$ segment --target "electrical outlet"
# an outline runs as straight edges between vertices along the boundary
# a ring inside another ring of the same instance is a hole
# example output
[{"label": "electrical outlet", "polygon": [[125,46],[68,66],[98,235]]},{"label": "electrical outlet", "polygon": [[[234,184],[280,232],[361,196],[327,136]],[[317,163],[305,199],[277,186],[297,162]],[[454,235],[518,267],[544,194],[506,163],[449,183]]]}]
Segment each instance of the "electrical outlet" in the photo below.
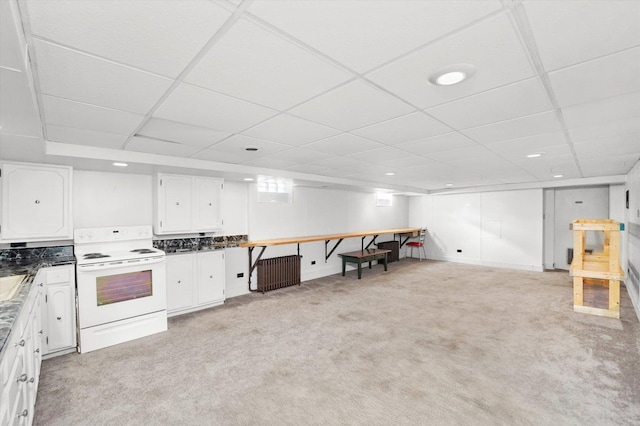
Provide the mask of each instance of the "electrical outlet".
[{"label": "electrical outlet", "polygon": [[457,253],[462,253],[462,250],[461,249],[457,249]]},{"label": "electrical outlet", "polygon": [[316,263],[316,262],[314,259],[312,262],[311,260],[311,265],[315,265]]},{"label": "electrical outlet", "polygon": [[244,273],[237,273],[237,278],[242,278],[244,277]]}]

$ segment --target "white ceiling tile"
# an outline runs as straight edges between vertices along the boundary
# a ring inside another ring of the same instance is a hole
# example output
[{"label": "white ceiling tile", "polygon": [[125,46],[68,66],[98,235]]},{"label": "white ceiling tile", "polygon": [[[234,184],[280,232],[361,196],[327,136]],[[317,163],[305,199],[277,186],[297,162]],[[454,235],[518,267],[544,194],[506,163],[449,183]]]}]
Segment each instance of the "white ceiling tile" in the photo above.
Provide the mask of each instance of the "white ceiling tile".
[{"label": "white ceiling tile", "polygon": [[560,131],[562,127],[553,110],[548,112],[539,113],[487,125],[462,130],[461,132],[473,139],[479,143],[486,144],[524,137]]},{"label": "white ceiling tile", "polygon": [[382,144],[368,140],[352,134],[344,133],[339,135],[324,139],[320,141],[305,145],[305,148],[334,155],[343,155],[361,152],[382,147]]},{"label": "white ceiling tile", "polygon": [[[549,164],[559,159],[572,159],[572,154],[568,144],[564,143],[560,145],[548,146],[536,148],[530,151],[525,148],[503,151],[499,152],[499,155],[513,163],[528,168],[535,168],[545,164]],[[542,157],[528,157],[526,156],[531,153],[542,153]]]},{"label": "white ceiling tile", "polygon": [[318,174],[322,175],[329,168],[313,164],[298,164],[285,168],[288,170],[294,172],[304,173],[311,174]]},{"label": "white ceiling tile", "polygon": [[602,125],[590,126],[579,128],[573,128],[568,131],[573,142],[579,142],[597,138],[601,138],[612,137],[621,135],[634,134],[640,133],[640,117],[614,121],[612,121]]},{"label": "white ceiling tile", "polygon": [[[468,2],[464,1],[430,2],[410,1],[376,2],[346,1],[265,1],[252,3],[249,11],[333,58],[360,72],[368,70],[390,59],[398,56],[500,8],[501,4],[497,1]],[[394,29],[389,32],[382,29]]]},{"label": "white ceiling tile", "polygon": [[474,159],[476,160],[480,158],[491,157],[496,156],[484,146],[478,145],[468,146],[467,147],[429,153],[425,153],[426,156],[431,159],[444,162],[459,161],[469,159]]},{"label": "white ceiling tile", "polygon": [[624,119],[640,119],[640,92],[636,92],[620,96],[609,98],[569,107],[562,108],[565,123],[569,130],[576,128],[581,128],[598,125],[605,125],[612,122]]},{"label": "white ceiling tile", "polygon": [[[14,20],[13,3],[8,1],[0,1],[0,66],[24,72],[25,64],[23,57],[22,43],[20,43],[18,36],[19,33],[17,28],[21,28],[16,26],[16,21]],[[18,13],[14,14],[17,18]],[[21,25],[19,21],[17,25]]]},{"label": "white ceiling tile", "polygon": [[547,95],[540,81],[536,78],[523,81],[478,94],[456,101],[430,108],[425,110],[431,115],[457,129],[463,129],[506,120],[546,111],[551,108]]},{"label": "white ceiling tile", "polygon": [[234,164],[239,164],[245,161],[249,161],[256,158],[256,155],[245,151],[239,152],[229,152],[211,149],[212,148],[207,148],[191,156],[191,158],[203,160],[211,161]]},{"label": "white ceiling tile", "polygon": [[635,155],[640,159],[640,132],[635,133],[612,136],[604,138],[591,139],[586,141],[574,144],[575,151],[579,159],[598,158],[606,158],[612,156],[620,156]]},{"label": "white ceiling tile", "polygon": [[2,127],[2,132],[26,136],[42,137],[42,131],[39,114],[26,77],[26,73],[0,68],[0,127]]},{"label": "white ceiling tile", "polygon": [[311,100],[289,111],[291,114],[339,129],[347,131],[366,126],[381,121],[390,119],[414,111],[412,107],[387,94],[380,91],[360,81],[354,81]]},{"label": "white ceiling tile", "polygon": [[35,40],[36,59],[41,91],[45,94],[100,106],[137,113],[146,114],[171,85],[171,80],[82,54],[78,52],[37,40]]},{"label": "white ceiling tile", "polygon": [[145,137],[140,137],[136,136],[136,137],[131,138],[125,149],[129,151],[144,152],[154,154],[183,157],[188,157],[201,149],[198,147],[177,143],[167,142]]},{"label": "white ceiling tile", "polygon": [[152,72],[171,77],[177,77],[229,17],[230,13],[211,2],[203,1],[155,1],[151,0],[121,1],[27,1],[31,30],[36,35],[87,52]]},{"label": "white ceiling tile", "polygon": [[156,117],[174,121],[182,122],[194,125],[233,133],[241,131],[276,114],[275,111],[243,101],[186,84],[181,84],[173,92],[161,105],[155,113]]},{"label": "white ceiling tile", "polygon": [[249,166],[266,168],[273,169],[277,169],[282,170],[292,166],[296,164],[295,162],[283,159],[279,156],[266,156],[249,160],[242,163],[242,165]]},{"label": "white ceiling tile", "polygon": [[312,164],[332,169],[340,169],[344,168],[347,169],[359,161],[357,160],[340,155],[334,155],[334,156],[320,160],[315,160]]},{"label": "white ceiling tile", "polygon": [[156,118],[151,118],[137,134],[172,142],[177,142],[189,145],[204,147],[214,144],[231,135],[229,132],[223,132],[206,128],[173,121]]},{"label": "white ceiling tile", "polygon": [[[425,108],[534,76],[534,72],[506,12],[469,28],[464,31],[446,38],[367,75],[369,79],[408,100],[420,108]],[[428,79],[435,73],[454,64],[470,64],[477,70],[468,80],[457,85],[447,86],[439,86],[431,84]]]},{"label": "white ceiling tile", "polygon": [[231,29],[209,52],[187,77],[185,81],[200,86],[280,110],[287,109],[352,78],[351,74],[341,70],[317,56],[242,18]]},{"label": "white ceiling tile", "polygon": [[367,163],[380,164],[385,164],[387,160],[394,159],[401,159],[411,157],[413,156],[413,154],[402,150],[391,147],[383,147],[372,150],[359,153],[349,154],[347,155],[351,157]]},{"label": "white ceiling tile", "polygon": [[605,158],[597,158],[581,160],[580,162],[584,177],[611,176],[614,175],[626,175],[638,161],[638,155],[627,155],[625,156],[609,156]]},{"label": "white ceiling tile", "polygon": [[322,159],[331,157],[330,154],[304,148],[297,147],[280,152],[276,155],[281,159],[293,162],[297,164],[313,162]]},{"label": "white ceiling tile", "polygon": [[243,132],[244,135],[269,140],[294,146],[298,146],[328,137],[341,133],[341,131],[286,114],[280,114]]},{"label": "white ceiling tile", "polygon": [[450,132],[450,127],[439,122],[419,111],[352,131],[352,133],[387,144],[391,145]]},{"label": "white ceiling tile", "polygon": [[638,44],[640,39],[640,2],[634,1],[574,1],[529,1],[525,3],[525,9],[543,65],[549,71],[625,49]]},{"label": "white ceiling tile", "polygon": [[523,156],[540,152],[545,152],[546,147],[558,146],[563,144],[568,146],[566,138],[563,132],[555,132],[551,133],[530,136],[492,143],[484,144],[488,149],[499,154],[506,153],[518,153]]},{"label": "white ceiling tile", "polygon": [[409,168],[421,165],[425,165],[434,163],[434,161],[420,155],[412,154],[412,156],[385,160],[384,165],[393,170],[388,170],[394,172],[403,171]]},{"label": "white ceiling tile", "polygon": [[549,78],[560,107],[578,104],[605,98],[612,97],[640,90],[640,46],[628,50],[550,73]]},{"label": "white ceiling tile", "polygon": [[120,149],[124,144],[129,136],[125,135],[120,135],[77,128],[56,126],[57,125],[47,125],[47,140],[57,142],[106,148],[113,149]]},{"label": "white ceiling tile", "polygon": [[18,135],[2,133],[0,131],[0,157],[5,161],[45,162],[44,142],[41,137],[20,136]]},{"label": "white ceiling tile", "polygon": [[442,135],[413,141],[397,145],[396,147],[413,153],[429,156],[429,154],[442,151],[446,151],[458,148],[469,147],[474,147],[478,145],[473,141],[461,134],[456,132],[453,132]]},{"label": "white ceiling tile", "polygon": [[[209,148],[213,150],[239,154],[242,154],[248,161],[254,158],[261,157],[274,154],[291,148],[290,146],[266,140],[258,139],[240,135],[235,135]],[[258,151],[247,151],[246,148],[258,148]]]},{"label": "white ceiling tile", "polygon": [[56,125],[81,129],[91,130],[104,133],[109,133],[128,136],[142,121],[144,117],[143,115],[73,101],[45,95],[42,98],[45,119],[48,125]]}]

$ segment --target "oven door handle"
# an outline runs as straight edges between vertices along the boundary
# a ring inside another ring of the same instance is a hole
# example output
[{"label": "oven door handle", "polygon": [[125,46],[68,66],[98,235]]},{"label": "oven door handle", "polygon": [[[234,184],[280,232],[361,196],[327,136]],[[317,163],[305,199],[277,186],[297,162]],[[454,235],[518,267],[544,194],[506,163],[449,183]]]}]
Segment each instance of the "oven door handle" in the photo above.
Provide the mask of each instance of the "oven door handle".
[{"label": "oven door handle", "polygon": [[77,265],[77,269],[79,272],[101,270],[127,267],[132,266],[141,266],[153,264],[160,263],[165,261],[165,256],[156,256],[156,257],[133,259],[95,264]]}]

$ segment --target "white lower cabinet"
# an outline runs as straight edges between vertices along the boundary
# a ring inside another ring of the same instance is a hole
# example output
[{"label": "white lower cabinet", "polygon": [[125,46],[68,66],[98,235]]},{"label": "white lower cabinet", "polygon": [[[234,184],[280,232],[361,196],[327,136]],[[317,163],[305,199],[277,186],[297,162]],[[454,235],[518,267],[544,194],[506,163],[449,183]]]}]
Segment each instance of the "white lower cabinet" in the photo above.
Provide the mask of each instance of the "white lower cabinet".
[{"label": "white lower cabinet", "polygon": [[168,315],[171,316],[198,310],[222,304],[225,299],[225,267],[223,250],[209,251],[172,255],[168,255],[166,267],[167,273],[167,301]]},{"label": "white lower cabinet", "polygon": [[42,352],[41,316],[40,304],[44,286],[38,286],[40,274],[39,273],[25,301],[21,312],[17,318],[5,344],[6,346],[0,364],[2,383],[0,411],[0,425],[28,425],[32,424],[39,381],[39,377]]},{"label": "white lower cabinet", "polygon": [[75,303],[75,278],[73,265],[64,265],[42,269],[46,291],[43,309],[44,354],[49,357],[70,352],[76,350],[76,326]]}]

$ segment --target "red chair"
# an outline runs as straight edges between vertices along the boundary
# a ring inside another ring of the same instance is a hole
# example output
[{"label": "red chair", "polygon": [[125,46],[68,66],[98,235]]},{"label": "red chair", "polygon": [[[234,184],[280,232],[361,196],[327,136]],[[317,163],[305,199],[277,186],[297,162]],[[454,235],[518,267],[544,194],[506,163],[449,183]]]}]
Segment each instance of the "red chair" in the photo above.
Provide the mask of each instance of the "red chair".
[{"label": "red chair", "polygon": [[411,247],[411,257],[413,257],[413,249],[414,247],[418,249],[419,254],[419,258],[420,262],[422,260],[420,250],[421,248],[426,260],[427,257],[424,245],[426,233],[426,228],[421,228],[418,241],[411,241],[406,243],[406,246]]}]

